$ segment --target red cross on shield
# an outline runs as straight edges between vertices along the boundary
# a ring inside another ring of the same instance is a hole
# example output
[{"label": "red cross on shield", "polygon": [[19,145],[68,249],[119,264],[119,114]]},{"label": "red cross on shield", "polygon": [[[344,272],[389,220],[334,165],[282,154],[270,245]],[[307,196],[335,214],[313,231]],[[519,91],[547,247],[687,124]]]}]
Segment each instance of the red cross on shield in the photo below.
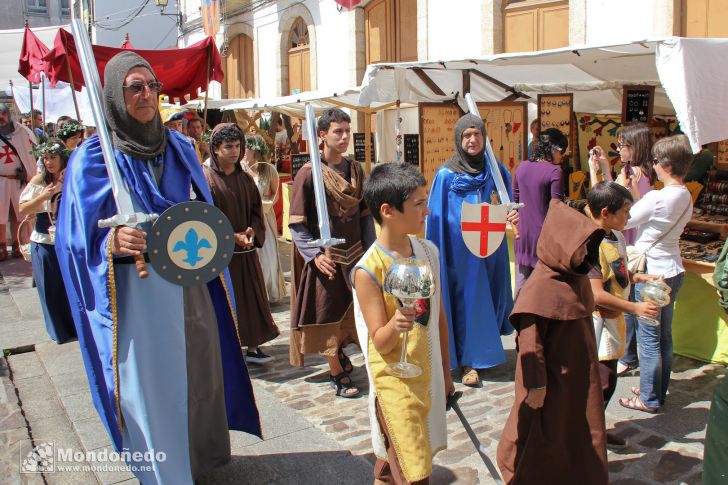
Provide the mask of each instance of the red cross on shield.
[{"label": "red cross on shield", "polygon": [[483,258],[487,257],[496,251],[503,241],[506,228],[507,205],[492,205],[487,203],[473,204],[463,201],[461,215],[461,226],[464,243],[469,250],[476,256]]}]

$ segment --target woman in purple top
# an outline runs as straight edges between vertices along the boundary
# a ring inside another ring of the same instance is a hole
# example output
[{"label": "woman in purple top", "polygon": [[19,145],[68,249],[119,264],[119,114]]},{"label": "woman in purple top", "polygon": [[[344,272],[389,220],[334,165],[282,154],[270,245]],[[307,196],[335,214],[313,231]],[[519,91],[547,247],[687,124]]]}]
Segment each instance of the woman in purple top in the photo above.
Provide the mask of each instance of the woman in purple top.
[{"label": "woman in purple top", "polygon": [[[656,179],[656,175],[652,165],[651,151],[653,143],[653,138],[649,125],[639,122],[623,126],[617,132],[617,146],[623,166],[615,181],[625,187],[631,192],[635,203],[651,190]],[[592,186],[602,180],[612,181],[612,176],[608,162],[601,147],[597,146],[592,149],[589,162]],[[622,231],[627,245],[634,245],[638,229],[634,228]]]},{"label": "woman in purple top", "polygon": [[534,152],[530,159],[520,163],[513,178],[513,193],[514,201],[525,205],[519,212],[520,218],[519,227],[520,237],[515,240],[514,247],[516,267],[516,296],[537,263],[536,247],[551,199],[561,200],[563,196],[563,172],[560,164],[568,145],[568,138],[557,128],[549,128],[539,134]]}]

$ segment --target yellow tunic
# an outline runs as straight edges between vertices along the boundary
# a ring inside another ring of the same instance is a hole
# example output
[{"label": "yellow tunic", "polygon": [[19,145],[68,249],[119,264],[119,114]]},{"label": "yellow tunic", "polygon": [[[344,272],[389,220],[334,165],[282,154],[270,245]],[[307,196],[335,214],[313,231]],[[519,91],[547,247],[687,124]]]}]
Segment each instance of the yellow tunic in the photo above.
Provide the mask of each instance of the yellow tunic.
[{"label": "yellow tunic", "polygon": [[[600,270],[602,283],[607,292],[621,299],[629,299],[630,285],[626,268],[626,246],[623,235],[617,231],[612,231],[616,240],[605,239],[600,243],[599,252],[599,266],[594,268]],[[622,357],[625,351],[626,337],[626,325],[624,314],[620,313],[617,318],[603,318],[599,311],[594,311],[593,320],[598,349],[598,356],[600,361],[614,360]]]},{"label": "yellow tunic", "polygon": [[[379,402],[399,464],[406,479],[411,482],[422,480],[432,474],[432,459],[437,452],[446,448],[445,401],[444,379],[440,349],[438,320],[440,311],[439,266],[438,250],[431,242],[412,237],[411,241],[415,258],[429,260],[437,286],[434,296],[429,299],[429,314],[423,301],[418,303],[418,322],[409,333],[406,359],[424,370],[419,377],[402,379],[389,375],[385,370],[386,365],[400,361],[401,340],[390,353],[381,354],[377,351],[369,335],[354,287],[355,318],[358,336],[363,348],[370,386],[369,409],[374,452],[377,457],[386,461],[387,457],[383,436],[376,418],[375,399]],[[357,271],[366,271],[381,288],[386,273],[393,260],[392,255],[375,242],[357,264],[352,275]],[[398,307],[396,299],[384,293],[384,299],[388,318],[392,317]]]}]

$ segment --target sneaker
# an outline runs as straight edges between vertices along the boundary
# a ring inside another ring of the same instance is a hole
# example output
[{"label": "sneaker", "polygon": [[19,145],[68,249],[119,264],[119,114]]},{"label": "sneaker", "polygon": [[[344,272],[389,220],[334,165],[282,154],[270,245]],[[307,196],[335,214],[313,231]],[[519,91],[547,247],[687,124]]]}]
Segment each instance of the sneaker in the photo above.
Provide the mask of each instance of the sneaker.
[{"label": "sneaker", "polygon": [[273,361],[273,357],[263,353],[259,348],[255,353],[253,352],[247,351],[246,356],[246,361],[252,363],[259,364],[263,364]]},{"label": "sneaker", "polygon": [[611,450],[619,450],[623,449],[627,447],[627,442],[625,439],[618,436],[612,433],[607,432],[606,437],[607,444],[607,448]]}]

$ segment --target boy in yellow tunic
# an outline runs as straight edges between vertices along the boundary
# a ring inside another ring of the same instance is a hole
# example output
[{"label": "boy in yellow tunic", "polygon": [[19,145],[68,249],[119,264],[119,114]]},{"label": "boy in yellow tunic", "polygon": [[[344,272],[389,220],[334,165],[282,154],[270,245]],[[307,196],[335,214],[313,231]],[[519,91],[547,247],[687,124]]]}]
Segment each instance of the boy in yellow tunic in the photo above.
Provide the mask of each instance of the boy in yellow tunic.
[{"label": "boy in yellow tunic", "polygon": [[[369,407],[373,446],[377,461],[374,472],[375,483],[416,484],[429,483],[434,455],[446,447],[445,395],[454,391],[449,369],[448,324],[441,304],[439,256],[437,248],[429,241],[409,236],[423,230],[428,211],[425,179],[414,166],[403,163],[386,163],[374,168],[364,187],[364,198],[374,218],[381,226],[379,237],[359,261],[352,272],[356,324],[358,336],[363,348],[370,386]],[[395,298],[383,293],[382,286],[387,271],[394,259],[410,257],[426,260],[431,266],[437,287],[435,295],[428,300],[418,301],[414,309],[402,308]],[[400,360],[401,338],[404,331],[408,331],[407,360],[424,370],[420,376],[412,378],[400,378],[389,375],[384,367]]]},{"label": "boy in yellow tunic", "polygon": [[[599,362],[599,370],[605,409],[615,390],[617,382],[617,363],[624,353],[626,341],[626,327],[624,311],[641,316],[655,317],[660,309],[652,302],[631,302],[628,298],[630,290],[630,276],[636,281],[646,281],[655,277],[643,274],[629,275],[627,267],[626,245],[622,232],[629,218],[629,211],[634,200],[628,189],[615,182],[602,181],[595,185],[587,195],[588,209],[587,213],[598,226],[605,230],[606,235],[599,247],[599,264],[593,267],[588,276],[597,308],[593,315]],[[611,449],[620,449],[626,447],[626,440],[607,431],[607,447]]]}]

